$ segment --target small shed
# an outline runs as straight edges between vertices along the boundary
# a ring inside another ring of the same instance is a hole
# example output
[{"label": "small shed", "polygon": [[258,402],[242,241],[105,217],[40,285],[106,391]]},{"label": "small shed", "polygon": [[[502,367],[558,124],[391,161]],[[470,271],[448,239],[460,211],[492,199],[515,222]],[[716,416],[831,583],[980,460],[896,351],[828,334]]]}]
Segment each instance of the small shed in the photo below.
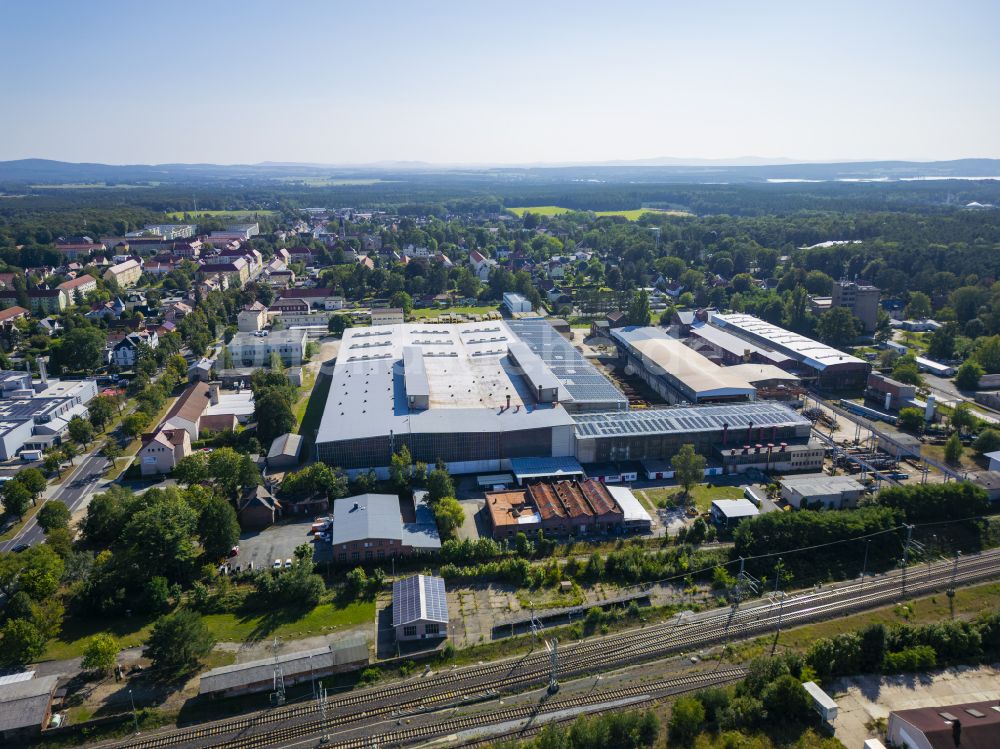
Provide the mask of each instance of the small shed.
[{"label": "small shed", "polygon": [[302,437],[296,434],[286,433],[275,438],[272,443],[266,459],[268,468],[275,470],[284,470],[296,467],[300,461],[302,445]]},{"label": "small shed", "polygon": [[55,675],[32,678],[33,671],[6,677],[0,687],[0,743],[24,741],[38,735],[47,726],[51,716],[51,707],[59,676]]},{"label": "small shed", "polygon": [[814,682],[811,681],[803,683],[803,687],[812,699],[814,708],[820,715],[824,721],[831,722],[836,719],[838,712],[838,705],[833,699]]},{"label": "small shed", "polygon": [[393,582],[392,597],[392,624],[398,641],[406,641],[447,637],[449,620],[445,584],[443,578],[419,574]]},{"label": "small shed", "polygon": [[211,372],[214,364],[213,360],[203,357],[201,359],[192,363],[189,367],[187,373],[188,379],[190,383],[201,382],[208,382],[211,378]]},{"label": "small shed", "polygon": [[759,512],[758,508],[749,500],[745,498],[737,499],[721,499],[712,501],[710,512],[710,519],[719,527],[725,529],[733,528],[745,519],[757,516]]}]

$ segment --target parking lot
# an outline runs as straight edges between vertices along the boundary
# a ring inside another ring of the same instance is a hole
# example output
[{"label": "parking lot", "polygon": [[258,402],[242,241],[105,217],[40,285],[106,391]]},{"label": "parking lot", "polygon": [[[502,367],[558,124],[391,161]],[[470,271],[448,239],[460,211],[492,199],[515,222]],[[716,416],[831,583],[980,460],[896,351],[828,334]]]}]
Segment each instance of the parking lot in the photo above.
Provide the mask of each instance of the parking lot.
[{"label": "parking lot", "polygon": [[[244,569],[252,561],[255,569],[270,569],[276,559],[284,560],[294,558],[294,549],[305,542],[313,546],[313,536],[309,533],[312,523],[312,518],[305,520],[284,523],[267,528],[261,531],[250,531],[241,535],[239,543],[240,550],[238,555],[229,561],[234,566],[238,565]],[[314,560],[324,561],[322,552],[329,548],[329,544],[314,544]]]}]

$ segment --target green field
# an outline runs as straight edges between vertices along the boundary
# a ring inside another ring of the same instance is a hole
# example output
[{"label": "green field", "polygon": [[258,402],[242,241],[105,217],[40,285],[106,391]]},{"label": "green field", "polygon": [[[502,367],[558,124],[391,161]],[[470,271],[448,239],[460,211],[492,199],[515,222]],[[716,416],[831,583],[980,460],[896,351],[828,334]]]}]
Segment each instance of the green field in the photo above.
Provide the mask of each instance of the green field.
[{"label": "green field", "polygon": [[339,609],[330,603],[321,604],[299,618],[289,620],[284,617],[287,612],[279,611],[251,616],[229,613],[204,615],[203,620],[218,642],[241,642],[276,636],[283,640],[292,640],[321,635],[336,629],[374,623],[375,617],[375,603],[371,601],[351,603]]},{"label": "green field", "polygon": [[[744,496],[742,488],[737,486],[711,486],[703,484],[691,488],[691,499],[699,511],[706,512],[711,508],[711,501],[719,499],[737,499]],[[667,501],[679,502],[682,489],[678,487],[661,487],[657,488],[636,490],[644,494],[658,506]]]},{"label": "green field", "polygon": [[[593,211],[598,216],[622,216],[630,221],[638,220],[644,213],[660,213],[675,216],[687,216],[692,214],[682,211],[645,208],[605,211]],[[574,210],[556,206],[530,206],[526,207],[510,207],[506,209],[520,217],[528,212],[543,216],[554,216],[571,212]]]},{"label": "green field", "polygon": [[270,210],[200,210],[196,212],[192,211],[175,211],[167,213],[166,217],[171,220],[185,220],[185,214],[193,220],[200,218],[217,218],[221,217],[230,218],[236,220],[251,220],[255,217],[267,217],[278,215],[278,211]]},{"label": "green field", "polygon": [[419,320],[448,315],[483,315],[492,312],[497,312],[497,305],[491,306],[456,307],[438,308],[426,308],[414,309],[411,314],[414,319]]}]

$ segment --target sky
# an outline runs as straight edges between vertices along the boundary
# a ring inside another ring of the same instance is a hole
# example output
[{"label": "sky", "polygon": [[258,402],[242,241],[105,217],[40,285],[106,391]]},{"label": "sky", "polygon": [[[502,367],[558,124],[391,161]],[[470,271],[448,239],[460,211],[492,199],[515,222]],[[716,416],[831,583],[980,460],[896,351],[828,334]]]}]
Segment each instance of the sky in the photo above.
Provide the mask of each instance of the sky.
[{"label": "sky", "polygon": [[394,161],[468,164],[584,163],[669,157],[722,160],[751,156],[809,161],[877,159],[926,160],[1000,156],[1000,1],[767,2],[577,1],[350,2],[295,0],[173,0],[167,3],[107,0],[0,0],[0,160],[34,157],[119,164],[176,162],[255,163],[264,161],[354,164]]}]

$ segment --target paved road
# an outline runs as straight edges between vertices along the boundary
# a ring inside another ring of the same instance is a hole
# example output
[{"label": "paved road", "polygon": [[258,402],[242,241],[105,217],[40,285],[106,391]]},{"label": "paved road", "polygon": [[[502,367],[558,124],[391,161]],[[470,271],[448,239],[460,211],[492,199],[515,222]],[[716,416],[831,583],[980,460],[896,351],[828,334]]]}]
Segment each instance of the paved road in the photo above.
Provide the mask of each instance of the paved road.
[{"label": "paved road", "polygon": [[[52,499],[62,501],[69,507],[71,514],[84,503],[97,486],[109,462],[102,456],[92,455],[84,458],[60,484],[54,488],[43,502]],[[0,545],[0,551],[9,551],[19,544],[26,543],[33,545],[44,539],[44,533],[36,521],[37,515],[32,517],[14,537]]]}]

